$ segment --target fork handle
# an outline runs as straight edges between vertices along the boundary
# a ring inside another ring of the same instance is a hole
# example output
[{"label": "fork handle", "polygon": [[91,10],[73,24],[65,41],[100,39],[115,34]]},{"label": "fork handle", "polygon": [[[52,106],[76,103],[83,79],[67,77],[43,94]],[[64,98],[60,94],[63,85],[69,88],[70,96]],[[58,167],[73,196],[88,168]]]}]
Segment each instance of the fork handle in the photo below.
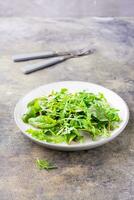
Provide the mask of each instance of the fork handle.
[{"label": "fork handle", "polygon": [[24,54],[16,55],[12,56],[12,58],[14,62],[18,62],[32,60],[36,59],[47,58],[52,57],[57,55],[57,53],[53,51],[46,51],[44,52],[32,53]]},{"label": "fork handle", "polygon": [[33,72],[44,68],[49,67],[56,64],[61,62],[67,59],[68,58],[64,56],[60,56],[58,57],[50,58],[43,61],[35,64],[31,64],[27,65],[26,66],[22,68],[22,70],[24,74],[28,74]]}]

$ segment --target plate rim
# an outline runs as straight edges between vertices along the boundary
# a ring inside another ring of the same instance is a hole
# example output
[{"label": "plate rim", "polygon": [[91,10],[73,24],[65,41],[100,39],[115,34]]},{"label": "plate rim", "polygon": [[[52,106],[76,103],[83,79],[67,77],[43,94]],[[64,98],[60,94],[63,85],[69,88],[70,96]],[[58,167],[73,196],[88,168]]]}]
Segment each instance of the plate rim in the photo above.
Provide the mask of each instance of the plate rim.
[{"label": "plate rim", "polygon": [[[81,150],[93,148],[100,146],[111,141],[119,135],[125,128],[128,123],[130,115],[129,109],[127,103],[115,92],[110,89],[107,88],[101,85],[95,83],[83,81],[59,81],[50,83],[47,84],[41,85],[31,90],[27,93],[17,102],[15,107],[14,110],[14,119],[16,124],[19,129],[23,134],[23,135],[27,137],[31,140],[39,144],[40,145],[48,147],[46,148],[51,148],[57,150],[55,149],[70,150]],[[59,143],[51,143],[39,140],[33,137],[29,134],[25,133],[26,132],[19,127],[19,123],[16,115],[17,111],[18,108],[20,104],[23,100],[25,98],[35,91],[48,86],[58,84],[56,83],[62,84],[66,83],[70,84],[71,83],[86,84],[84,83],[89,84],[95,86],[100,87],[111,92],[119,98],[124,104],[126,108],[127,113],[126,118],[126,120],[120,129],[116,131],[117,132],[109,137],[102,138],[102,140],[93,141],[95,142],[90,144],[91,143],[84,144],[86,143],[71,144],[71,145]]]}]

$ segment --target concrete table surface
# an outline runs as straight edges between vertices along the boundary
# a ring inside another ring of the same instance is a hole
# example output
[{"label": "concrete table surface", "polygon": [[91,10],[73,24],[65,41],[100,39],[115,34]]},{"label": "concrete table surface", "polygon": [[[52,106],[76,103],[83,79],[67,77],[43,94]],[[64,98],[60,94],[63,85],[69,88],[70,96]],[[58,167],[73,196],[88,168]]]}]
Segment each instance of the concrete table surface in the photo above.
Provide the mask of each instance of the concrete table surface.
[{"label": "concrete table surface", "polygon": [[[134,198],[134,115],[134,18],[94,18],[72,19],[70,18],[53,20],[41,18],[0,18],[0,92],[1,96],[0,101],[0,172],[0,200],[52,200],[89,200],[133,200]],[[75,152],[60,152],[52,150],[39,146],[23,136],[15,124],[13,117],[13,113],[15,105],[19,99],[32,89],[41,85],[57,81],[63,81],[66,80],[74,80],[87,81],[100,84],[118,93],[128,104],[130,111],[130,120],[128,125],[121,135],[111,142],[101,147],[87,151]],[[42,51],[50,49],[57,50],[86,47],[87,45],[96,47],[96,52],[92,55],[69,60],[52,67],[25,76],[21,71],[21,67],[27,63],[13,63],[11,59],[11,54],[30,52]],[[40,172],[35,165],[36,158],[47,159],[58,165],[58,169],[48,172],[44,170]]]}]

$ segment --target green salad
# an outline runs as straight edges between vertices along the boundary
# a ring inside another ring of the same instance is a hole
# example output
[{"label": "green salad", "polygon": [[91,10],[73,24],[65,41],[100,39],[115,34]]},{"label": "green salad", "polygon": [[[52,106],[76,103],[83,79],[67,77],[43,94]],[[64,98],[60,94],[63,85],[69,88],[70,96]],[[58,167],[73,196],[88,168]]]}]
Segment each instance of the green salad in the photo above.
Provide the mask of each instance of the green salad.
[{"label": "green salad", "polygon": [[111,131],[118,127],[121,120],[118,113],[119,110],[111,107],[102,93],[97,94],[86,92],[88,91],[82,91],[74,93],[70,93],[67,88],[62,88],[59,92],[53,91],[47,96],[40,97],[35,99],[28,103],[26,113],[22,117],[23,122],[27,123],[27,124],[31,125],[31,128],[27,130],[27,133],[31,135],[38,140],[55,143],[61,143],[63,142],[69,144],[72,142],[83,142],[86,135],[95,140],[100,136],[105,136],[103,137],[109,136]]}]

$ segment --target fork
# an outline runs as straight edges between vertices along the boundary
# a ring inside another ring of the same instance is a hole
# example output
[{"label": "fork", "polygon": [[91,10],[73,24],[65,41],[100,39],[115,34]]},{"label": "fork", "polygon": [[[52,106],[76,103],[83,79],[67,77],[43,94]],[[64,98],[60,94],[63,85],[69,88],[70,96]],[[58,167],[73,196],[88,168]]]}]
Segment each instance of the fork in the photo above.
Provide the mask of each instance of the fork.
[{"label": "fork", "polygon": [[23,67],[22,70],[24,74],[28,74],[41,69],[57,64],[71,58],[73,58],[86,55],[91,54],[94,52],[94,49],[88,48],[84,48],[82,49],[72,51],[58,52],[51,51],[45,52],[35,53],[19,55],[16,55],[12,57],[13,61],[16,62],[27,61],[37,59],[48,58],[50,58],[35,64],[30,64]]}]

